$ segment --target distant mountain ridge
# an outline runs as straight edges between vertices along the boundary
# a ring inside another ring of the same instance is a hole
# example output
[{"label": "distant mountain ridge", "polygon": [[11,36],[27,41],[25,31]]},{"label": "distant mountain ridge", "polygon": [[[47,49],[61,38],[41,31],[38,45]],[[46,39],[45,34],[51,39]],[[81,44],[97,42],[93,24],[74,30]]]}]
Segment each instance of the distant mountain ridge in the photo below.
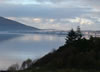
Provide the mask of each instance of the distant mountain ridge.
[{"label": "distant mountain ridge", "polygon": [[0,31],[19,31],[32,30],[39,30],[39,29],[34,27],[28,26],[16,21],[12,20],[2,17],[0,17]]}]

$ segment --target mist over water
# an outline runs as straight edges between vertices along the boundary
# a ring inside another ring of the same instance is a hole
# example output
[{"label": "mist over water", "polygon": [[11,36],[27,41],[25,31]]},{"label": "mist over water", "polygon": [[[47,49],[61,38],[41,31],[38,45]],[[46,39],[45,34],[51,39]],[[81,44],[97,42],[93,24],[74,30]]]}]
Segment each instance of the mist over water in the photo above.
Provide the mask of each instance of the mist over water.
[{"label": "mist over water", "polygon": [[25,60],[29,58],[33,59],[34,60],[39,58],[50,52],[54,49],[56,49],[60,46],[64,44],[65,40],[65,36],[59,35],[55,35],[39,34],[0,34],[0,70],[4,70],[8,68],[11,65],[16,63],[20,64]]}]

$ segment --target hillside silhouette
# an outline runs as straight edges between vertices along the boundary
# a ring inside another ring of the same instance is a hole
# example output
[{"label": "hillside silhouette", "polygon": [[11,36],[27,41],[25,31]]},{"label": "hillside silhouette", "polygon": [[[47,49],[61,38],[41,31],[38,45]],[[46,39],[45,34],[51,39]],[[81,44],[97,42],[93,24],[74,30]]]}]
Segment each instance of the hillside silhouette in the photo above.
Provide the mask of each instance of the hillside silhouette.
[{"label": "hillside silhouette", "polygon": [[0,17],[0,31],[17,31],[30,30],[38,30],[38,28],[33,27],[25,25],[21,23],[17,22],[13,20],[7,19],[3,17]]},{"label": "hillside silhouette", "polygon": [[81,31],[79,30],[75,32],[74,30],[71,30],[67,36],[66,38],[66,42],[65,45],[61,46],[58,50],[50,53],[45,56],[37,61],[34,65],[33,63],[33,68],[34,66],[36,67],[40,67],[40,68],[44,66],[51,68],[74,68],[89,69],[99,69],[100,67],[100,62],[99,64],[100,60],[100,38],[96,38],[95,36],[95,38],[91,36],[90,39],[85,39],[87,38],[82,37]]},{"label": "hillside silhouette", "polygon": [[[68,34],[66,37],[66,41],[64,45],[60,47],[59,48],[58,50],[54,50],[54,51],[49,53],[43,57],[39,59],[35,62],[34,62],[28,67],[27,68],[20,71],[18,72],[80,72],[80,70],[93,70],[90,72],[97,72],[95,71],[100,70],[100,38],[94,37],[91,36],[89,39],[87,39],[83,37],[79,27],[78,26],[77,31],[75,31],[72,29]],[[72,71],[72,70],[73,69],[77,69],[79,71]],[[87,71],[81,71],[84,72],[89,72]],[[64,70],[62,71],[59,70]],[[70,69],[71,69],[70,71],[69,69]]]}]

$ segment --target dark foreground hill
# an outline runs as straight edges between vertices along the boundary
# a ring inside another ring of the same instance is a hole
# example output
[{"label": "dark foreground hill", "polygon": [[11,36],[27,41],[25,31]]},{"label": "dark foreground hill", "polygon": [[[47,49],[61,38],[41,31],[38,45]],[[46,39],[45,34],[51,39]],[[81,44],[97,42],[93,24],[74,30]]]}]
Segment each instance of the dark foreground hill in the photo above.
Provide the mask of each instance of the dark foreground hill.
[{"label": "dark foreground hill", "polygon": [[51,69],[49,70],[58,69],[78,69],[89,70],[93,69],[95,70],[99,70],[100,68],[100,38],[94,38],[92,37],[89,39],[82,38],[80,34],[80,36],[75,36],[75,33],[70,32],[68,36],[67,37],[65,45],[62,46],[57,50],[48,54],[42,58],[37,61],[37,62],[32,65],[30,69],[39,68],[39,69],[44,68]]},{"label": "dark foreground hill", "polygon": [[95,70],[99,70],[100,68],[100,38],[95,38],[88,40],[84,39],[77,41],[76,40],[73,44],[69,45],[65,45],[59,48],[58,50],[48,54],[42,58],[37,61],[36,63],[31,66],[31,70],[32,68],[34,71],[34,67],[35,69],[37,68],[41,69],[42,68],[51,69],[49,70],[56,69],[68,69],[66,68],[71,69],[78,69],[89,70],[93,69]]},{"label": "dark foreground hill", "polygon": [[34,62],[30,65],[29,66],[27,69],[24,69],[21,71],[18,72],[100,72],[100,38],[92,37],[91,35],[90,39],[83,38],[80,31],[74,32],[72,29],[68,34],[66,38],[66,41],[64,45],[58,48],[60,49],[56,50],[55,50],[52,52],[39,59],[35,62]]},{"label": "dark foreground hill", "polygon": [[0,18],[0,31],[18,31],[31,30],[38,30],[38,28],[33,27],[25,25],[21,23],[8,19],[1,17]]}]

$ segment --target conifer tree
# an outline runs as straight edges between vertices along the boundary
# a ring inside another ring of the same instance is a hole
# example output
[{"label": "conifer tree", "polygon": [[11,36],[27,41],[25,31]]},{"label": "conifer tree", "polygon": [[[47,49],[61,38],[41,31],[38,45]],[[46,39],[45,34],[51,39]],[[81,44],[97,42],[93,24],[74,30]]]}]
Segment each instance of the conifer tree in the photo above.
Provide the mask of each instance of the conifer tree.
[{"label": "conifer tree", "polygon": [[77,33],[72,29],[68,34],[66,38],[66,44],[74,43],[72,42],[75,41],[77,38]]},{"label": "conifer tree", "polygon": [[82,34],[80,28],[80,26],[78,26],[77,29],[76,33],[77,31],[77,39],[81,39],[82,38]]}]

